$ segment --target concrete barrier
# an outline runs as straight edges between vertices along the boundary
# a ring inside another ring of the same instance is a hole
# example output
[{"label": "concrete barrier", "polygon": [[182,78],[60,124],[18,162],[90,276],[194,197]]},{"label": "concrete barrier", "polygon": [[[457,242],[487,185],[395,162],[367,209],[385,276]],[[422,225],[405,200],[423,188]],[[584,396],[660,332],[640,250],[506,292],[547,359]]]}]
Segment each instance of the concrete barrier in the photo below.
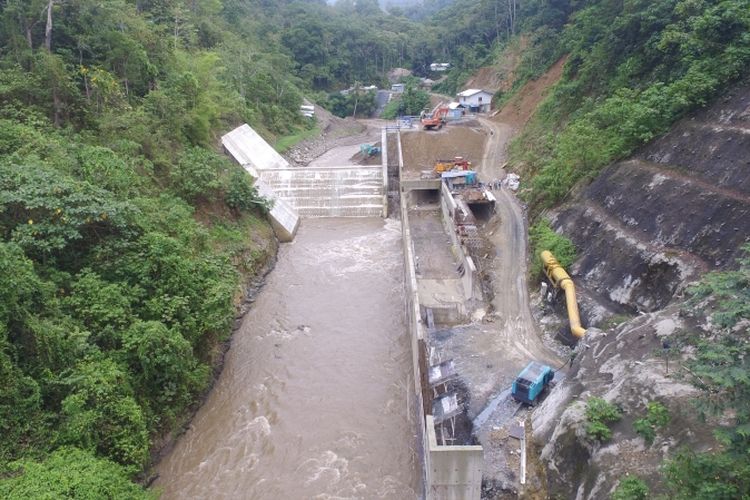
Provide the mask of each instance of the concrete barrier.
[{"label": "concrete barrier", "polygon": [[299,225],[300,218],[298,214],[289,204],[278,198],[271,188],[268,187],[263,181],[256,179],[255,186],[260,195],[273,201],[273,206],[269,213],[272,226],[279,241],[284,242],[289,242],[293,240]]},{"label": "concrete barrier", "polygon": [[387,135],[387,131],[384,127],[381,131],[381,164],[383,180],[383,216],[384,218],[388,217],[388,186],[389,188],[388,179],[388,154]]},{"label": "concrete barrier", "polygon": [[[405,298],[407,314],[407,326],[411,341],[413,370],[419,440],[423,471],[424,495],[428,500],[475,500],[480,498],[483,460],[483,448],[479,446],[442,446],[437,443],[433,418],[426,410],[425,401],[433,394],[426,381],[428,362],[426,327],[422,319],[415,263],[415,253],[411,235],[407,203],[401,203],[402,236],[405,276]],[[400,158],[400,168],[403,169],[403,160]],[[398,141],[400,150],[400,136]]]},{"label": "concrete barrier", "polygon": [[425,417],[426,422],[428,453],[430,457],[430,470],[429,475],[431,479],[426,498],[435,499],[478,499],[481,495],[481,486],[483,470],[483,448],[479,446],[442,446],[438,445],[433,418],[430,414]]},{"label": "concrete barrier", "polygon": [[243,125],[222,136],[222,144],[227,152],[241,165],[250,165],[257,170],[280,168],[288,168],[289,164],[284,158],[247,124]]},{"label": "concrete barrier", "polygon": [[445,231],[450,237],[452,245],[452,250],[463,266],[462,282],[466,299],[479,298],[481,295],[481,288],[479,285],[477,269],[472,257],[468,253],[465,247],[460,242],[454,220],[454,213],[457,208],[457,205],[450,192],[446,184],[442,182],[441,189],[441,205],[442,219]]}]

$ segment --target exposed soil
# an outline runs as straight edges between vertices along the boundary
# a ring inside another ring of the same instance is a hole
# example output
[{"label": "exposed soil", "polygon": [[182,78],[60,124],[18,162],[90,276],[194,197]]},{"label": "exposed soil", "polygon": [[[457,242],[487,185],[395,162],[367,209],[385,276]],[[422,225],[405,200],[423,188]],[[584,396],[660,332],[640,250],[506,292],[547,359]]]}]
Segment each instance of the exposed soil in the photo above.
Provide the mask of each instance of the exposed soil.
[{"label": "exposed soil", "polygon": [[513,43],[506,48],[501,55],[497,64],[480,68],[474,76],[468,80],[464,86],[466,88],[476,88],[491,91],[498,91],[505,92],[511,89],[516,79],[516,71],[521,60],[521,55],[528,45],[528,41],[527,37],[521,37],[520,41]]},{"label": "exposed soil", "polygon": [[434,167],[436,161],[442,159],[451,159],[457,156],[462,156],[468,160],[474,165],[478,165],[484,158],[484,145],[488,135],[487,130],[480,126],[474,127],[449,125],[440,130],[430,131],[417,130],[401,133],[405,174],[418,174],[422,171],[431,171]]},{"label": "exposed soil", "polygon": [[529,81],[498,111],[494,115],[495,121],[507,124],[518,130],[524,126],[533,115],[537,107],[547,95],[551,87],[561,78],[564,67],[568,56],[564,56],[553,65],[546,73],[536,80]]}]

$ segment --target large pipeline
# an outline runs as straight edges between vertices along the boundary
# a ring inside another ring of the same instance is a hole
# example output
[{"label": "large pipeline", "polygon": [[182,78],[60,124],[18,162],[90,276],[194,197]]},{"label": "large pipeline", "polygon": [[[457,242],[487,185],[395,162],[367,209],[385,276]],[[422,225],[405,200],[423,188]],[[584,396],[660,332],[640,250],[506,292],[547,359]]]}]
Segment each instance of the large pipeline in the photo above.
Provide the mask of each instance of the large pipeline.
[{"label": "large pipeline", "polygon": [[575,287],[573,281],[551,252],[547,250],[543,250],[540,255],[544,268],[544,272],[554,287],[563,289],[565,293],[567,310],[571,332],[576,338],[580,339],[585,335],[586,331],[581,325],[580,317],[576,299]]}]

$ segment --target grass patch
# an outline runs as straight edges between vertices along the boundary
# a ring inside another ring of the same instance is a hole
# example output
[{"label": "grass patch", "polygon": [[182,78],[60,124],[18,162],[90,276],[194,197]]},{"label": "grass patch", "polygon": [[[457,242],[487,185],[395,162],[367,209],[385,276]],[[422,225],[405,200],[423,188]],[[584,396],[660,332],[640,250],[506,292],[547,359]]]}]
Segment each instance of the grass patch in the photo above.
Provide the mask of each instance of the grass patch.
[{"label": "grass patch", "polygon": [[666,426],[670,420],[668,409],[661,403],[654,401],[647,404],[647,417],[636,420],[633,424],[634,430],[643,437],[647,445],[651,446],[656,436],[657,430]]},{"label": "grass patch", "polygon": [[279,153],[283,153],[302,141],[320,134],[321,130],[319,126],[316,125],[309,129],[304,129],[296,133],[278,138],[273,148]]}]

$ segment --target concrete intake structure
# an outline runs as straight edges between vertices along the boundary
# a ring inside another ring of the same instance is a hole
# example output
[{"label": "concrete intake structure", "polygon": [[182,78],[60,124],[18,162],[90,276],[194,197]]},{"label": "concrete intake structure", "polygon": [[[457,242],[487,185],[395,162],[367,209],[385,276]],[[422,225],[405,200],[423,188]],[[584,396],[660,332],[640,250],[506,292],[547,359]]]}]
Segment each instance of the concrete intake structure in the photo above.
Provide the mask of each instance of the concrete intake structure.
[{"label": "concrete intake structure", "polygon": [[383,169],[380,165],[366,166],[347,165],[347,166],[289,168],[268,169],[260,171],[260,179],[264,182],[276,193],[277,197],[289,204],[302,217],[383,217],[385,208],[384,198],[385,190]]},{"label": "concrete intake structure", "polygon": [[565,291],[566,303],[571,333],[578,339],[582,338],[587,331],[581,325],[580,317],[576,297],[575,287],[571,278],[550,251],[544,250],[540,255],[544,268],[545,274],[555,288],[561,288]]}]

